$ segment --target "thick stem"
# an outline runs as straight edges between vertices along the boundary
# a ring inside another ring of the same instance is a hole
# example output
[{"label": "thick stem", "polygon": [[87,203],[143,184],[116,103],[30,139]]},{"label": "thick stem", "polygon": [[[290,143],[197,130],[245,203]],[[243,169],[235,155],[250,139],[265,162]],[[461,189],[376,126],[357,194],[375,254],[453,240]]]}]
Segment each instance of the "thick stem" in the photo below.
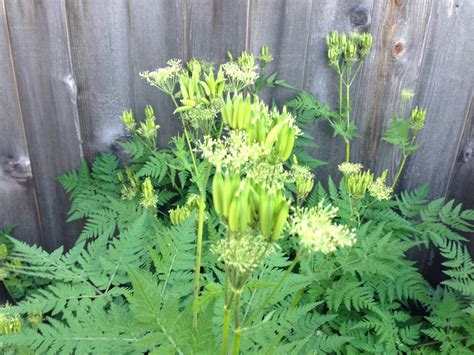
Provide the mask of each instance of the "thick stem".
[{"label": "thick stem", "polygon": [[267,297],[264,300],[257,309],[247,321],[245,321],[244,328],[250,325],[255,318],[261,313],[278,290],[294,268],[297,264],[301,258],[301,252],[298,252],[297,256],[296,257],[288,268],[282,276],[279,281],[274,287]]},{"label": "thick stem", "polygon": [[229,336],[230,316],[230,306],[233,295],[232,295],[230,300],[228,295],[229,283],[229,271],[227,267],[225,269],[224,292],[224,306],[223,329],[223,338],[221,348],[221,355],[227,354]]},{"label": "thick stem", "polygon": [[227,353],[229,342],[229,337],[230,317],[230,309],[225,306],[224,311],[223,335],[223,339],[221,347],[221,353],[222,355],[226,355]]},{"label": "thick stem", "polygon": [[233,294],[235,294],[234,315],[234,335],[232,351],[233,355],[237,355],[239,354],[240,346],[241,334],[241,330],[239,324],[239,317],[240,295],[240,291],[242,290],[238,290]]},{"label": "thick stem", "polygon": [[391,188],[394,189],[400,177],[404,167],[407,159],[407,155],[405,154],[404,153],[403,158],[396,176],[392,184]]},{"label": "thick stem", "polygon": [[193,311],[193,327],[197,329],[198,317],[198,303],[200,291],[200,274],[202,251],[202,245],[204,221],[205,207],[206,207],[205,200],[205,189],[201,194],[199,205],[199,210],[198,229],[197,233],[196,256],[195,269],[194,288]]},{"label": "thick stem", "polygon": [[339,73],[339,115],[342,120],[343,104],[343,80],[342,73]]},{"label": "thick stem", "polygon": [[[346,134],[349,130],[350,126],[350,85],[346,85]],[[350,140],[347,136],[346,141],[346,162],[349,163],[350,161]]]}]

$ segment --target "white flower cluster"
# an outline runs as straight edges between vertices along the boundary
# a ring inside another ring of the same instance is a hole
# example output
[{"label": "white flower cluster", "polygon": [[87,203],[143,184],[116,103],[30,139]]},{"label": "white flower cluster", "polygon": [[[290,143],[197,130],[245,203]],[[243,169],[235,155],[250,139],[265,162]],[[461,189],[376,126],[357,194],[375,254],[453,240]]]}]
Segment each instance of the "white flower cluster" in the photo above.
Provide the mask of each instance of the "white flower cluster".
[{"label": "white flower cluster", "polygon": [[265,162],[260,162],[258,163],[249,165],[246,170],[246,176],[251,179],[257,184],[269,191],[276,191],[284,188],[284,183],[293,181],[293,176],[286,170],[284,168],[283,164],[272,164]]},{"label": "white flower cluster", "polygon": [[363,169],[363,165],[359,163],[355,163],[343,162],[345,163],[341,163],[338,167],[339,171],[343,173],[344,177],[345,176],[353,175],[358,173]]},{"label": "white flower cluster", "polygon": [[262,160],[269,153],[262,146],[257,143],[249,145],[247,139],[247,135],[244,131],[232,130],[226,139],[222,140],[217,140],[207,137],[201,145],[200,149],[201,149],[203,157],[220,170],[236,171],[240,171],[248,164]]},{"label": "white flower cluster", "polygon": [[241,274],[253,272],[260,264],[273,250],[272,245],[261,236],[255,236],[248,234],[236,238],[234,237],[220,240],[211,247],[211,252],[218,256],[219,260],[223,261],[228,266],[235,269]]},{"label": "white flower cluster", "polygon": [[371,196],[380,201],[387,200],[389,200],[393,191],[394,190],[390,187],[385,185],[385,182],[387,173],[386,171],[369,186],[368,190]]},{"label": "white flower cluster", "polygon": [[236,62],[232,61],[232,62],[223,63],[222,68],[225,75],[229,81],[230,90],[239,91],[246,87],[251,85],[255,82],[258,77],[257,66],[241,66]]},{"label": "white flower cluster", "polygon": [[146,71],[140,73],[140,77],[144,78],[149,84],[158,88],[167,93],[172,93],[178,77],[182,72],[182,67],[181,60],[177,59],[170,59],[167,63],[167,67],[160,68],[150,72]]},{"label": "white flower cluster", "polygon": [[345,226],[333,222],[333,218],[336,216],[338,209],[331,205],[325,206],[321,201],[317,207],[309,209],[301,208],[297,208],[291,220],[291,234],[298,236],[302,247],[309,252],[321,252],[326,254],[332,252],[341,247],[352,246],[356,241],[354,231]]}]

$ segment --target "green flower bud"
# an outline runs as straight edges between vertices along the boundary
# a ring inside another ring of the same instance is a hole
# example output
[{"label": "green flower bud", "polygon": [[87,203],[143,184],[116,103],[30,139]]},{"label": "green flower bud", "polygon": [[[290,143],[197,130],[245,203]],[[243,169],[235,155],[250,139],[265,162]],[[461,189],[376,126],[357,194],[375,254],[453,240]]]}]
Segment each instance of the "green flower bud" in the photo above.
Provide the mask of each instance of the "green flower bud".
[{"label": "green flower bud", "polygon": [[155,139],[157,135],[157,132],[160,126],[155,124],[155,118],[153,110],[151,106],[147,106],[145,110],[146,118],[145,122],[140,122],[140,126],[137,130],[137,133],[141,135],[142,137],[146,139],[151,140]]},{"label": "green flower bud", "polygon": [[0,314],[0,334],[5,335],[17,333],[21,331],[22,329],[22,324],[21,319],[19,315],[6,315]]},{"label": "green flower bud", "polygon": [[0,260],[4,260],[6,257],[8,253],[8,249],[6,245],[4,244],[0,244]]},{"label": "green flower bud", "polygon": [[426,110],[420,109],[419,110],[418,106],[412,110],[411,119],[411,125],[412,129],[416,131],[420,131],[424,126],[425,119],[426,115]]},{"label": "green flower bud", "polygon": [[191,212],[186,206],[179,206],[174,209],[170,210],[169,211],[169,215],[171,223],[175,226],[181,225],[189,216]]},{"label": "green flower bud", "polygon": [[258,58],[262,65],[262,66],[266,66],[267,64],[273,60],[273,58],[271,54],[269,52],[268,46],[264,46],[261,48],[261,52]]},{"label": "green flower bud", "polygon": [[147,119],[153,119],[153,121],[155,117],[153,108],[151,107],[153,106],[147,105],[145,108],[145,115]]},{"label": "green flower bud", "polygon": [[27,317],[28,321],[31,325],[36,326],[43,322],[43,315],[40,313],[28,313]]},{"label": "green flower bud", "polygon": [[308,195],[311,191],[314,185],[314,176],[308,167],[299,165],[295,154],[293,157],[292,174],[294,178],[295,183],[297,196],[300,201],[303,201]]},{"label": "green flower bud", "polygon": [[368,55],[369,52],[372,46],[373,38],[372,40],[372,35],[369,33],[365,33],[361,35],[360,36],[360,56],[363,58]]},{"label": "green flower bud", "polygon": [[352,198],[357,199],[363,199],[367,191],[372,184],[374,180],[374,175],[369,171],[361,172],[347,176],[347,187],[350,194]]},{"label": "green flower bud", "polygon": [[122,117],[121,118],[122,122],[125,126],[128,131],[132,133],[135,132],[136,127],[136,123],[135,119],[131,110],[127,110],[122,113]]},{"label": "green flower bud", "polygon": [[155,207],[158,201],[158,198],[155,193],[154,188],[152,184],[151,180],[148,176],[142,185],[142,197],[140,201],[140,206],[141,204],[144,208]]},{"label": "green flower bud", "polygon": [[357,49],[356,45],[353,40],[348,40],[346,44],[344,54],[344,58],[346,62],[354,62],[354,63],[358,61],[357,53]]}]

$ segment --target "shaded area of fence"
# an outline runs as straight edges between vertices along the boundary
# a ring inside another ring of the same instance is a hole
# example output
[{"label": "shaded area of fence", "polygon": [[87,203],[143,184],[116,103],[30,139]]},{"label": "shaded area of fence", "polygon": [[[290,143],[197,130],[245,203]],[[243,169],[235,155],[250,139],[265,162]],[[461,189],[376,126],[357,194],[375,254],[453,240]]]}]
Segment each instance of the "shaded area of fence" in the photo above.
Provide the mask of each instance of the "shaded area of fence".
[{"label": "shaded area of fence", "polygon": [[[353,158],[379,173],[385,168],[394,173],[400,158],[398,151],[380,139],[399,103],[398,94],[402,88],[413,88],[416,94],[414,104],[428,108],[427,124],[420,137],[424,144],[420,151],[409,160],[400,185],[407,189],[429,182],[433,197],[448,195],[474,209],[474,135],[473,72],[474,42],[470,39],[474,29],[474,2],[470,0],[441,1],[309,0],[128,0],[37,1],[33,0],[2,1],[0,5],[0,226],[19,224],[16,235],[29,242],[43,245],[50,249],[62,244],[70,246],[77,235],[77,225],[65,223],[69,203],[66,195],[53,178],[79,165],[82,158],[91,161],[98,152],[115,149],[115,142],[124,133],[118,118],[124,109],[132,108],[140,118],[145,104],[151,104],[157,112],[160,126],[160,144],[165,145],[178,128],[178,122],[171,117],[172,106],[165,97],[139,79],[138,72],[163,65],[168,58],[200,58],[215,62],[223,61],[227,50],[236,53],[245,50],[257,52],[262,44],[268,45],[275,59],[271,66],[292,86],[305,89],[335,107],[337,88],[334,74],[327,66],[325,36],[330,31],[370,31],[374,37],[374,47],[354,88],[354,112],[362,138],[354,144]],[[319,146],[313,153],[330,164],[318,170],[319,178],[333,172],[344,155],[342,141],[333,138],[328,124],[321,122],[312,127]],[[287,91],[271,90],[265,97],[275,97],[280,101],[291,96]]]}]

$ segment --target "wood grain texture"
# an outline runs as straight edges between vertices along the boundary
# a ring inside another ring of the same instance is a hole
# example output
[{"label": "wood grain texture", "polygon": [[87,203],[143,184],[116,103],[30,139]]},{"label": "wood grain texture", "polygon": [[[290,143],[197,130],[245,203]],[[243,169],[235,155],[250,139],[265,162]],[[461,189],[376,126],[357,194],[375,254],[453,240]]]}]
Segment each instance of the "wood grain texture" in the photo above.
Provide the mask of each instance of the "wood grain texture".
[{"label": "wood grain texture", "polygon": [[189,20],[189,8],[184,0],[169,0],[163,1],[143,0],[141,1],[129,1],[129,28],[131,67],[132,106],[135,113],[139,118],[144,118],[144,107],[149,104],[155,109],[160,127],[158,141],[158,146],[164,146],[168,144],[171,137],[175,135],[180,126],[178,118],[173,115],[174,107],[170,98],[156,88],[150,86],[139,77],[139,73],[146,70],[152,70],[166,65],[166,61],[171,58],[186,59],[189,51],[186,36],[186,25]]},{"label": "wood grain texture", "polygon": [[[462,137],[450,181],[447,197],[450,199],[454,199],[458,202],[462,202],[465,209],[474,209],[474,97],[471,97],[470,105],[467,111]],[[472,256],[474,253],[474,233],[465,234],[471,241],[469,248]]]},{"label": "wood grain texture", "polygon": [[29,153],[23,125],[22,113],[20,108],[15,76],[11,53],[11,49],[5,11],[3,2],[0,2],[0,59],[0,93],[0,132],[3,132],[0,141],[0,228],[15,225],[19,226],[15,232],[15,236],[32,244],[43,245],[43,238],[36,200],[36,192],[32,177]]},{"label": "wood grain texture", "polygon": [[424,143],[421,148],[408,162],[406,171],[401,180],[401,188],[410,189],[423,184],[428,183],[430,187],[431,196],[445,196],[452,169],[455,162],[467,109],[472,95],[474,80],[474,72],[472,68],[472,59],[474,55],[474,43],[471,39],[474,29],[474,2],[467,0],[457,1],[439,1],[433,2],[433,8],[427,33],[425,54],[421,66],[420,82],[416,95],[416,103],[427,109],[426,125],[420,135],[420,141]]},{"label": "wood grain texture", "polygon": [[[431,16],[432,1],[427,0],[419,1],[396,1],[376,2],[372,14],[372,23],[370,27],[370,31],[374,37],[374,46],[364,65],[358,84],[358,90],[354,94],[353,116],[356,121],[361,138],[354,141],[352,145],[353,151],[352,160],[359,162],[379,175],[383,170],[388,169],[389,175],[388,179],[391,183],[396,174],[401,160],[401,153],[399,148],[382,141],[383,134],[390,126],[393,113],[400,111],[400,91],[405,88],[416,90],[420,79],[420,66],[424,53],[427,30]],[[408,115],[411,109],[411,105],[406,110]]]},{"label": "wood grain texture", "polygon": [[[352,31],[365,31],[371,25],[371,16],[374,0],[350,0],[337,0],[330,3],[322,0],[313,0],[311,12],[310,37],[308,42],[307,59],[305,68],[304,89],[310,92],[322,102],[330,105],[333,110],[337,110],[338,104],[339,87],[337,74],[328,66],[326,38],[327,34],[335,30],[348,33]],[[329,163],[318,168],[315,177],[325,185],[328,175],[339,176],[337,165],[345,159],[345,146],[343,141],[340,137],[334,138],[332,129],[326,121],[318,121],[310,129],[319,147],[313,150],[312,154],[319,159]]]},{"label": "wood grain texture", "polygon": [[66,27],[64,2],[23,0],[6,2],[6,10],[19,96],[30,153],[31,164],[38,200],[39,212],[41,217],[45,248],[51,249],[63,244],[69,247],[78,235],[76,226],[65,222],[69,205],[68,198],[60,186],[55,180],[57,176],[73,168],[78,167],[82,156],[81,140],[76,102],[76,88],[71,68],[69,48]]},{"label": "wood grain texture", "polygon": [[246,48],[247,20],[249,0],[226,1],[216,0],[195,0],[190,3],[190,19],[188,29],[188,38],[190,51],[189,56],[219,64],[227,60],[227,51],[231,52],[235,57]]},{"label": "wood grain texture", "polygon": [[[248,32],[248,51],[258,54],[263,45],[267,45],[274,59],[269,65],[268,72],[278,71],[278,77],[296,88],[302,88],[304,81],[304,71],[309,35],[312,1],[308,0],[251,0],[250,5]],[[294,96],[290,91],[276,88],[263,92],[263,98],[268,102],[274,99],[277,103]]]},{"label": "wood grain texture", "polygon": [[85,156],[90,162],[100,152],[111,150],[113,144],[124,132],[120,119],[122,112],[131,107],[130,90],[131,79],[130,74],[129,51],[129,21],[127,4],[126,0],[116,1],[110,0],[104,1],[87,0],[83,1],[66,1],[66,9],[68,30],[71,47],[71,55],[75,80],[77,84],[77,103]]}]

